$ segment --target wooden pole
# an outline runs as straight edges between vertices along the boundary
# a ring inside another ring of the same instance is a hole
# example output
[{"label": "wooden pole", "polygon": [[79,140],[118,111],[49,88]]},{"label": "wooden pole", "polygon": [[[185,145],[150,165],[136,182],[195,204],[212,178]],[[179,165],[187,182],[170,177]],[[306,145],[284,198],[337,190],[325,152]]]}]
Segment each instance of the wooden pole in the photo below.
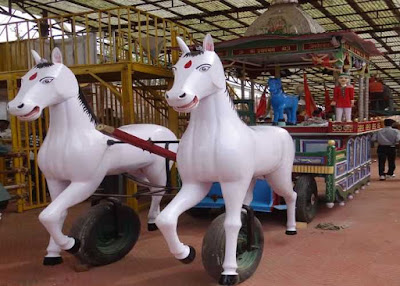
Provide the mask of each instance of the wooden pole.
[{"label": "wooden pole", "polygon": [[365,96],[364,109],[364,118],[367,120],[369,120],[369,77],[370,76],[366,75],[365,80],[365,85],[364,92]]},{"label": "wooden pole", "polygon": [[359,88],[358,105],[358,116],[359,122],[362,122],[364,119],[364,75],[362,74],[360,74],[359,81]]}]

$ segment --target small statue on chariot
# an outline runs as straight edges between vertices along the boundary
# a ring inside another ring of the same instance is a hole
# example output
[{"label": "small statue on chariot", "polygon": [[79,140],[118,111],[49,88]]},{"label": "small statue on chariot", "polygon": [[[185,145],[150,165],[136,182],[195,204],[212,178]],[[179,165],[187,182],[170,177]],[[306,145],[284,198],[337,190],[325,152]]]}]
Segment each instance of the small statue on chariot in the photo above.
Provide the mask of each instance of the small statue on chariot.
[{"label": "small statue on chariot", "polygon": [[336,121],[341,122],[343,118],[342,118],[344,113],[346,123],[347,122],[352,122],[351,116],[352,108],[354,105],[354,87],[348,83],[350,83],[350,75],[347,73],[340,73],[338,81],[338,85],[334,89],[334,96],[333,100],[330,104],[336,107],[335,115],[336,117]]}]

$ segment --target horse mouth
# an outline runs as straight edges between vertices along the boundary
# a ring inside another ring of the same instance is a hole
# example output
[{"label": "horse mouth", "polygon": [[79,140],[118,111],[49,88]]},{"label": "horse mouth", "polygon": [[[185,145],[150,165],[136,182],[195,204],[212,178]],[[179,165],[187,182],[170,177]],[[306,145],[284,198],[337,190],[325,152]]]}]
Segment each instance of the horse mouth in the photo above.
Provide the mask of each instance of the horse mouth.
[{"label": "horse mouth", "polygon": [[195,107],[198,105],[199,101],[197,96],[195,96],[193,100],[189,103],[182,106],[174,107],[173,107],[176,111],[181,112],[186,112],[190,111]]},{"label": "horse mouth", "polygon": [[19,116],[18,115],[19,119],[24,120],[29,120],[31,118],[35,117],[40,111],[40,110],[39,106],[34,107],[29,113],[28,113],[24,115]]}]

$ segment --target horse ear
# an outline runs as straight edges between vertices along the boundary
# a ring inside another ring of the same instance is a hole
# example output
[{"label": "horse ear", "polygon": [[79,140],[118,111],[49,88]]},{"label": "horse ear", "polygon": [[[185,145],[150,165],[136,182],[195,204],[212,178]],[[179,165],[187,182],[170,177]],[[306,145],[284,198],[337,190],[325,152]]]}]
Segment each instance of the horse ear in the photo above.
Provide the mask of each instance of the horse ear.
[{"label": "horse ear", "polygon": [[213,40],[210,34],[207,34],[203,41],[203,50],[206,51],[214,51],[214,45]]},{"label": "horse ear", "polygon": [[177,37],[177,41],[180,48],[184,55],[185,54],[190,53],[190,49],[189,48],[183,40],[179,37]]},{"label": "horse ear", "polygon": [[38,64],[42,62],[42,60],[40,56],[35,50],[31,50],[31,53],[34,59],[36,64]]},{"label": "horse ear", "polygon": [[52,54],[52,62],[54,63],[58,63],[62,64],[63,63],[62,54],[60,50],[57,47],[53,49]]}]

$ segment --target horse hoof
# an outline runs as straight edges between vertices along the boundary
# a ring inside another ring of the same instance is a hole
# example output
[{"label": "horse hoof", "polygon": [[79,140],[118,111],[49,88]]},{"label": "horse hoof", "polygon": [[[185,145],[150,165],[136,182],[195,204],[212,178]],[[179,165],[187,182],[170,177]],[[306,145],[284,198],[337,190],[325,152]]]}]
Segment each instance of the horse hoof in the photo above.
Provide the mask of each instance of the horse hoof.
[{"label": "horse hoof", "polygon": [[71,254],[75,254],[79,251],[80,247],[81,244],[79,239],[75,238],[74,237],[75,242],[74,246],[71,248],[67,250],[65,250]]},{"label": "horse hoof", "polygon": [[297,232],[295,229],[294,231],[290,230],[286,230],[285,234],[288,235],[296,235],[297,233]]},{"label": "horse hoof", "polygon": [[156,224],[154,223],[148,223],[148,231],[154,231],[158,230],[158,228]]},{"label": "horse hoof", "polygon": [[190,251],[189,255],[185,258],[184,259],[180,259],[181,262],[185,264],[189,264],[194,261],[195,257],[196,257],[196,253],[195,249],[191,246],[189,246],[190,250]]},{"label": "horse hoof", "polygon": [[43,265],[48,266],[52,266],[57,265],[63,263],[63,260],[61,256],[57,257],[44,257],[43,261]]},{"label": "horse hoof", "polygon": [[329,208],[333,208],[334,207],[334,203],[333,203],[329,202],[331,203],[326,203],[326,206]]},{"label": "horse hoof", "polygon": [[220,284],[218,285],[237,285],[239,282],[239,275],[221,275],[218,283]]}]

